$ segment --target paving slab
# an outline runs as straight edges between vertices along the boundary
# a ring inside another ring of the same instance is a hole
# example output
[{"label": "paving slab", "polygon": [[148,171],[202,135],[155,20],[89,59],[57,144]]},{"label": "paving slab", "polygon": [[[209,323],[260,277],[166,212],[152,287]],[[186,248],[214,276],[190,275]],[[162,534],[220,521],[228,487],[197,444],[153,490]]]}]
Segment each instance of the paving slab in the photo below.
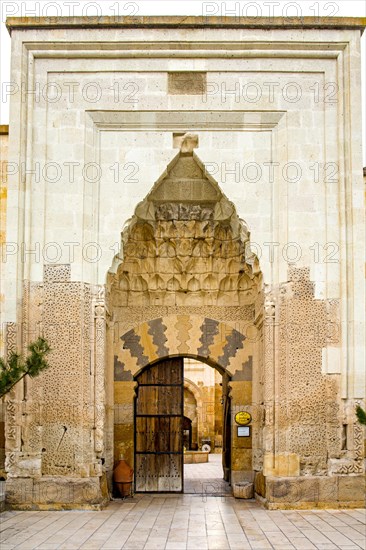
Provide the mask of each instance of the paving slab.
[{"label": "paving slab", "polygon": [[107,509],[101,512],[81,511],[24,512],[6,511],[0,514],[0,550],[179,550],[343,550],[366,550],[366,514],[364,509],[350,510],[290,510],[272,511],[264,510],[255,500],[243,501],[227,495],[224,499],[220,496],[192,494],[188,495],[139,495],[124,501],[112,501]]}]

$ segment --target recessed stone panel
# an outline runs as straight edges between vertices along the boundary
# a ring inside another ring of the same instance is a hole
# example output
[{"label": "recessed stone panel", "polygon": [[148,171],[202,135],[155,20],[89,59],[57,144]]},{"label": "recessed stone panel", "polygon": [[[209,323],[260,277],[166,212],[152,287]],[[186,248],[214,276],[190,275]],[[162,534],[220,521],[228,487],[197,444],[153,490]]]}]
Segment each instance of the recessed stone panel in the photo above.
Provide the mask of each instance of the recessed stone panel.
[{"label": "recessed stone panel", "polygon": [[203,94],[206,90],[206,82],[207,76],[205,72],[185,71],[181,72],[172,72],[168,73],[168,93],[171,94],[194,95],[199,95]]}]

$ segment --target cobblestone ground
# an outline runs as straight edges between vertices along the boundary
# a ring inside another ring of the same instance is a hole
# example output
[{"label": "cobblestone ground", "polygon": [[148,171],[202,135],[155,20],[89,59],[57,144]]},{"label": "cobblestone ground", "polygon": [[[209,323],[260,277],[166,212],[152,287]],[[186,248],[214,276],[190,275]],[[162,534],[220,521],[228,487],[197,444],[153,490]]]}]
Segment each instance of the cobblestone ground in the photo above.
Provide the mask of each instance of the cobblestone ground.
[{"label": "cobblestone ground", "polygon": [[267,511],[254,501],[244,501],[228,497],[193,495],[136,496],[122,503],[114,500],[105,511],[23,512],[7,511],[0,515],[1,531],[0,550],[21,549],[41,549],[45,550],[62,549],[70,550],[77,549],[93,550],[142,549],[170,550],[191,549],[234,549],[239,550],[254,549],[259,550],[276,549],[280,550],[295,549],[307,550],[314,549],[348,549],[365,549],[365,510],[343,510]]}]

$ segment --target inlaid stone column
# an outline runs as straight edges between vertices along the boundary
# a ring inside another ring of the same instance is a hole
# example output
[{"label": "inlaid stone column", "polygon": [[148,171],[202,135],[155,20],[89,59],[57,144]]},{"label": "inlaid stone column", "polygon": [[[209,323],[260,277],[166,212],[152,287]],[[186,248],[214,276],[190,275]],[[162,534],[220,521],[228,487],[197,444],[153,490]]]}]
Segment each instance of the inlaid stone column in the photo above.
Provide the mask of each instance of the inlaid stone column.
[{"label": "inlaid stone column", "polygon": [[274,451],[274,414],[275,370],[275,303],[273,299],[267,298],[265,305],[265,312],[263,329],[264,345],[263,353],[264,355],[264,396],[265,418],[265,422],[263,430],[263,436],[264,452],[268,457],[273,455]]},{"label": "inlaid stone column", "polygon": [[[5,462],[5,468],[9,476],[15,475],[15,471],[18,461],[21,448],[21,426],[20,397],[21,387],[15,386],[5,397],[5,453],[6,457]],[[7,359],[13,353],[17,352],[17,344],[18,336],[16,323],[7,323],[5,329],[6,340],[5,345],[5,352]]]},{"label": "inlaid stone column", "polygon": [[97,458],[102,457],[104,450],[104,430],[105,408],[105,353],[106,331],[106,319],[104,290],[104,286],[99,286],[94,289],[93,305],[94,319],[94,329],[92,346],[94,358],[94,409],[95,413],[94,430],[94,449]]}]

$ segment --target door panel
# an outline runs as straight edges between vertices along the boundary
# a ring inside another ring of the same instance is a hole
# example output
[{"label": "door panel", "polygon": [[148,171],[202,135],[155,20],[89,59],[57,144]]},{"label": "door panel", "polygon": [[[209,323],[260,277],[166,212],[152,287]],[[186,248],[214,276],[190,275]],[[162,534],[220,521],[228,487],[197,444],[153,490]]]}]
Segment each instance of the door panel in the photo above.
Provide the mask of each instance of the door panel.
[{"label": "door panel", "polygon": [[161,361],[142,372],[137,378],[138,386],[135,407],[135,489],[139,492],[183,492],[183,357]]},{"label": "door panel", "polygon": [[231,483],[231,400],[229,396],[229,391],[228,383],[229,381],[226,375],[222,378],[223,390],[223,397],[224,401],[223,414],[223,451],[222,456],[223,462],[224,480]]}]

